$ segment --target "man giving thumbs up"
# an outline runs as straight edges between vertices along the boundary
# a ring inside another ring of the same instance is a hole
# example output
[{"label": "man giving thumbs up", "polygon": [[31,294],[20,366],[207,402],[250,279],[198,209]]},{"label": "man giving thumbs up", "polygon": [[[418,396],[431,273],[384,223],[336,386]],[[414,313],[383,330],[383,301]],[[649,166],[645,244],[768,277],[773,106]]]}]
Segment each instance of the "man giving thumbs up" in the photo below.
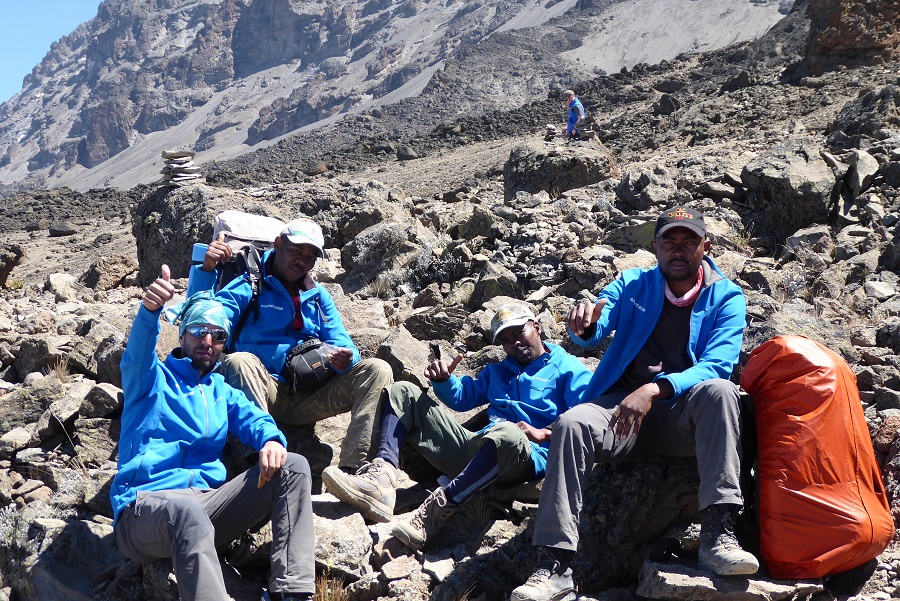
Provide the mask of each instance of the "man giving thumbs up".
[{"label": "man giving thumbs up", "polygon": [[[314,546],[309,467],[305,457],[285,451],[286,440],[270,415],[261,410],[241,392],[227,385],[215,368],[232,326],[222,305],[207,293],[197,294],[165,312],[168,319],[179,326],[180,345],[161,362],[156,355],[160,312],[174,294],[169,268],[163,264],[160,276],[146,289],[121,362],[124,396],[118,467],[111,489],[117,544],[122,553],[139,563],[171,558],[181,599],[218,601],[228,598],[216,549],[270,517],[273,537],[270,588],[264,599],[311,599],[314,588]],[[259,451],[259,464],[229,482],[221,458],[228,432]]]}]

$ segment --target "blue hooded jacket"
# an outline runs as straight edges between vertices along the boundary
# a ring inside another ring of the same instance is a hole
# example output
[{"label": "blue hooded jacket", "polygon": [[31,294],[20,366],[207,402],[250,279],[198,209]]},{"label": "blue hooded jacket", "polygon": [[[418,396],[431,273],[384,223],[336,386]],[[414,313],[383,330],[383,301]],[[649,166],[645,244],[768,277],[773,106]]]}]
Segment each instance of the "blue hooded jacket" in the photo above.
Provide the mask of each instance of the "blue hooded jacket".
[{"label": "blue hooded jacket", "polygon": [[173,352],[162,363],[156,356],[156,345],[160,330],[159,311],[151,312],[141,305],[130,333],[121,362],[124,402],[118,453],[118,472],[114,478],[110,494],[115,521],[126,506],[135,500],[138,492],[192,488],[207,489],[220,487],[226,481],[226,470],[222,457],[228,431],[233,433],[245,444],[259,450],[270,440],[276,440],[286,447],[287,442],[271,416],[262,411],[241,392],[226,384],[220,374],[213,370],[201,377],[188,358],[179,358]]},{"label": "blue hooded jacket", "polygon": [[580,100],[576,96],[569,104],[569,109],[566,134],[571,135],[575,129],[575,125],[579,120],[584,118],[586,114],[584,107]]},{"label": "blue hooded jacket", "polygon": [[[598,298],[607,300],[592,336],[585,339],[569,331],[571,340],[582,346],[593,346],[615,330],[615,335],[594,373],[589,386],[581,402],[589,402],[604,394],[621,376],[647,341],[660,318],[665,300],[665,279],[658,265],[651,269],[630,269],[623,272],[620,277],[603,289]],[[715,378],[729,379],[739,357],[746,320],[746,303],[742,290],[724,276],[709,256],[704,258],[704,285],[691,310],[690,336],[686,350],[694,365],[681,373],[657,374],[656,379],[666,379],[672,386],[675,398],[690,390],[696,383]]]},{"label": "blue hooded jacket", "polygon": [[[490,423],[485,429],[490,428],[496,421],[525,422],[537,428],[547,428],[562,413],[579,402],[587,388],[592,373],[576,358],[557,345],[543,343],[551,351],[542,355],[523,368],[515,359],[508,356],[501,362],[486,365],[476,378],[451,376],[446,382],[432,382],[435,395],[447,406],[458,411],[466,411],[487,404]],[[531,442],[532,454],[537,477],[543,477],[546,465],[548,442],[541,445]]]},{"label": "blue hooded jacket", "polygon": [[[351,365],[344,371],[349,371],[360,359],[360,354],[346,330],[332,298],[326,289],[314,282],[308,273],[306,283],[309,290],[300,290],[300,310],[303,320],[303,329],[299,331],[292,328],[296,311],[289,292],[276,276],[266,273],[272,262],[274,249],[266,252],[262,258],[262,271],[259,286],[259,311],[257,317],[249,307],[252,297],[252,288],[248,279],[238,276],[216,293],[216,299],[223,304],[233,324],[237,324],[244,311],[252,311],[233,346],[235,351],[252,353],[262,361],[269,374],[283,381],[282,371],[287,353],[300,342],[312,337],[335,346],[351,349],[354,353]],[[203,290],[213,290],[217,280],[217,272],[205,272],[198,264],[191,268],[187,295]]]}]

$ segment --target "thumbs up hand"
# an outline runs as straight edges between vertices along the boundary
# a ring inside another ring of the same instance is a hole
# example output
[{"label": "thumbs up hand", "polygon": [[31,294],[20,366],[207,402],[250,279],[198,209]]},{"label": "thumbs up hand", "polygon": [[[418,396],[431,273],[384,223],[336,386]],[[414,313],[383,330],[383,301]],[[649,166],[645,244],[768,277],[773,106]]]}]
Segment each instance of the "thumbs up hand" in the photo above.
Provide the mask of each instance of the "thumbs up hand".
[{"label": "thumbs up hand", "polygon": [[146,289],[143,299],[143,303],[146,308],[151,311],[156,311],[165,305],[165,303],[174,296],[174,286],[170,283],[171,275],[168,265],[162,264],[160,276]]},{"label": "thumbs up hand", "polygon": [[208,272],[212,272],[219,263],[227,262],[232,257],[232,249],[225,241],[225,233],[221,232],[217,238],[209,245],[204,257],[203,263],[201,269]]}]

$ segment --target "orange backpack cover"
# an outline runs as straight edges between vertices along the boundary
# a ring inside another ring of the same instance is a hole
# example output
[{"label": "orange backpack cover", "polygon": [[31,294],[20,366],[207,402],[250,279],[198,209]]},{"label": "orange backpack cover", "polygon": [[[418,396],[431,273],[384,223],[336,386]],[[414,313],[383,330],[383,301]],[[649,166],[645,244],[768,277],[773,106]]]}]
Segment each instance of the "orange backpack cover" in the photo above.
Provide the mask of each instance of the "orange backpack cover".
[{"label": "orange backpack cover", "polygon": [[800,336],[777,336],[754,349],[740,377],[740,385],[754,398],[758,443],[759,516],[761,556],[773,577],[791,579],[816,578],[840,573],[866,563],[885,549],[893,534],[894,525],[861,403],[854,373],[842,358],[819,343]]}]

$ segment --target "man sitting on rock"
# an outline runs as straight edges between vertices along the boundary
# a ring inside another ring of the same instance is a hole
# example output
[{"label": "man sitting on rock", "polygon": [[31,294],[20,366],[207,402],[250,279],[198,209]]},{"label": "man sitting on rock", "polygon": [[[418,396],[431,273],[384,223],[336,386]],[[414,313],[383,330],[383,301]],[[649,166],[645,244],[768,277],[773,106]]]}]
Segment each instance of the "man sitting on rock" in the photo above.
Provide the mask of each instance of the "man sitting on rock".
[{"label": "man sitting on rock", "polygon": [[535,522],[533,542],[538,548],[538,566],[526,583],[513,591],[511,601],[560,601],[575,598],[570,564],[578,545],[579,517],[593,464],[657,455],[697,456],[700,479],[699,501],[701,525],[699,565],[720,575],[743,575],[756,573],[759,561],[740,547],[733,533],[735,517],[744,504],[740,486],[742,431],[738,387],[728,379],[739,357],[747,308],[741,289],[725,277],[706,253],[710,247],[702,214],[690,208],[680,207],[665,211],[657,220],[651,249],[659,262],[655,268],[628,270],[601,292],[598,303],[582,303],[571,310],[567,323],[572,340],[583,346],[595,345],[615,330],[615,335],[594,374],[582,402],[562,415],[553,427],[547,470]]},{"label": "man sitting on rock", "polygon": [[[393,383],[392,369],[385,361],[373,358],[361,360],[359,352],[349,336],[330,294],[313,280],[311,273],[318,258],[323,256],[324,240],[321,228],[310,219],[300,218],[289,223],[274,241],[274,248],[263,255],[258,298],[253,300],[253,287],[248,277],[237,277],[216,293],[233,323],[239,323],[243,315],[247,323],[235,335],[234,351],[224,358],[220,372],[229,384],[241,390],[280,423],[293,426],[307,425],[347,411],[351,412],[349,427],[341,445],[339,466],[352,473],[366,460],[370,449],[378,402],[382,392]],[[288,354],[296,345],[314,337],[333,347],[328,357],[333,376],[314,389],[293,386],[285,365]],[[232,258],[231,248],[221,239],[209,245],[202,264],[192,267],[188,293],[215,288],[217,265]]]},{"label": "man sitting on rock", "polygon": [[486,366],[476,378],[452,376],[452,372],[462,358],[458,355],[452,363],[437,359],[426,367],[424,374],[431,382],[436,396],[450,408],[463,412],[487,404],[490,423],[478,432],[472,432],[461,426],[452,415],[418,387],[408,382],[395,383],[381,402],[381,436],[377,457],[351,476],[330,466],[323,473],[323,483],[327,491],[359,510],[369,520],[387,523],[393,516],[400,450],[405,441],[411,442],[432,465],[453,478],[445,488],[439,487],[425,500],[410,519],[396,522],[391,533],[412,549],[420,549],[442,529],[447,519],[476,492],[496,480],[505,484],[517,484],[543,477],[551,422],[582,395],[590,379],[590,372],[579,360],[556,345],[541,342],[541,325],[530,310],[520,303],[502,306],[493,317],[491,328],[493,341],[501,345],[508,356],[502,362]]},{"label": "man sitting on rock", "polygon": [[[180,345],[162,363],[156,356],[160,311],[174,293],[168,267],[163,265],[162,274],[146,291],[129,336],[121,364],[124,399],[119,446],[119,468],[111,488],[115,535],[120,552],[139,563],[171,558],[182,600],[220,601],[228,599],[216,549],[270,517],[273,537],[270,588],[262,599],[311,599],[315,586],[314,543],[310,469],[305,457],[285,451],[286,440],[271,417],[257,407],[241,392],[226,384],[215,368],[232,325],[221,304],[201,293],[170,312],[173,321],[180,319]],[[226,468],[221,459],[228,432],[259,451],[258,465],[226,483]]]}]

